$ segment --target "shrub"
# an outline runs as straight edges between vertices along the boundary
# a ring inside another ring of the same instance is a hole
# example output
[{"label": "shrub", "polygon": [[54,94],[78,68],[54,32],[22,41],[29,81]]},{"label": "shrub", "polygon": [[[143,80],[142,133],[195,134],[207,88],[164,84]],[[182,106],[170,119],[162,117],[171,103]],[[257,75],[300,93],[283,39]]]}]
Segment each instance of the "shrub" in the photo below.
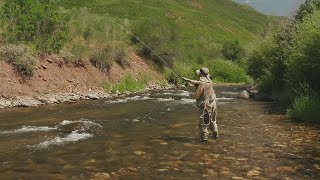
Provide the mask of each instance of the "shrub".
[{"label": "shrub", "polygon": [[320,89],[320,84],[319,80],[320,74],[320,51],[319,47],[320,41],[320,11],[318,11],[306,18],[305,18],[303,22],[298,26],[296,31],[293,36],[293,44],[288,57],[286,60],[287,69],[286,78],[289,89],[297,89],[300,84],[308,84],[311,89]]},{"label": "shrub", "polygon": [[197,78],[195,71],[200,68],[195,64],[188,64],[180,61],[175,63],[173,68],[168,67],[168,68],[165,69],[165,77],[170,83],[177,84],[185,83],[180,80],[181,77],[186,77],[194,79]]},{"label": "shrub", "polygon": [[0,53],[3,58],[4,56],[5,61],[8,63],[12,64],[16,70],[19,74],[24,76],[29,77],[33,75],[33,71],[35,68],[36,62],[36,58],[28,47],[24,45],[18,45],[8,44],[6,45],[1,47],[0,49]]},{"label": "shrub", "polygon": [[306,121],[307,122],[320,122],[320,100],[319,95],[318,95],[314,93],[308,93],[310,94],[305,94],[298,96],[294,99],[293,103],[287,112],[290,117],[297,121],[302,122]]},{"label": "shrub", "polygon": [[284,83],[284,77],[286,69],[285,66],[285,60],[290,40],[291,39],[287,33],[287,31],[278,31],[280,32],[271,33],[263,39],[259,39],[259,41],[254,44],[252,49],[250,49],[247,59],[248,64],[247,69],[249,75],[257,82],[261,90],[265,91],[278,90],[282,90]]},{"label": "shrub", "polygon": [[65,26],[66,18],[64,13],[58,10],[58,6],[56,5],[55,1],[51,0],[9,0],[4,5],[3,16],[2,16],[5,22],[5,27],[6,31],[3,33],[9,42],[30,42],[34,44],[39,49],[45,52],[58,52],[62,47],[64,43]]},{"label": "shrub", "polygon": [[151,60],[159,66],[162,71],[166,65],[167,66],[172,67],[175,59],[178,55],[178,51],[175,45],[179,41],[180,36],[178,32],[178,28],[176,24],[168,19],[151,19],[149,18],[139,23],[133,31],[133,35],[131,41],[138,46],[141,55]]},{"label": "shrub", "polygon": [[310,15],[311,14],[320,9],[320,0],[306,0],[306,2],[301,5],[296,13],[295,17],[295,21],[296,20],[300,22],[302,22],[306,16]]},{"label": "shrub", "polygon": [[214,59],[216,60],[209,61],[205,63],[205,66],[209,69],[212,80],[213,79],[216,81],[223,82],[242,83],[244,82],[247,83],[251,81],[250,77],[246,74],[246,71],[235,63],[228,61],[220,59]]},{"label": "shrub", "polygon": [[226,59],[233,61],[240,61],[245,55],[245,51],[243,47],[242,48],[239,41],[231,41],[223,44],[222,53]]},{"label": "shrub", "polygon": [[129,51],[125,44],[124,44],[120,42],[116,43],[117,42],[112,42],[112,43],[105,45],[104,49],[99,50],[93,54],[90,60],[91,63],[102,71],[104,72],[108,71],[114,62],[118,63],[119,65],[124,66],[130,65]]},{"label": "shrub", "polygon": [[113,62],[113,60],[111,56],[110,57],[111,48],[110,46],[106,46],[106,47],[99,51],[90,58],[90,62],[96,67],[98,68],[103,72],[105,72],[109,70],[110,69]]}]

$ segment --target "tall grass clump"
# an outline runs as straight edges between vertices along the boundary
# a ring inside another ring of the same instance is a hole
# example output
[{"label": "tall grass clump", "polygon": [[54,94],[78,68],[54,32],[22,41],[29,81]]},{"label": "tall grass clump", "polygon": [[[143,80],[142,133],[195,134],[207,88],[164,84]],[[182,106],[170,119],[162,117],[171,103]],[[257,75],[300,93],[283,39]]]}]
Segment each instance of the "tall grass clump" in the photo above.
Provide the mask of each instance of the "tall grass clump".
[{"label": "tall grass clump", "polygon": [[299,96],[296,96],[292,104],[289,108],[287,112],[289,116],[293,118],[295,121],[302,122],[318,122],[319,124],[320,118],[320,98],[318,94],[312,93],[307,93]]},{"label": "tall grass clump", "polygon": [[128,75],[127,75],[119,82],[115,84],[105,83],[103,85],[103,89],[104,87],[105,91],[114,93],[118,92],[123,93],[127,91],[131,92],[135,92],[140,91],[144,89],[146,84],[145,83],[144,79],[136,79],[130,74]]},{"label": "tall grass clump", "polygon": [[34,54],[30,48],[24,45],[20,45],[6,44],[0,48],[0,54],[4,59],[6,62],[12,64],[17,72],[24,77],[28,77],[32,76],[36,65],[36,58]]},{"label": "tall grass clump", "polygon": [[[79,59],[83,59],[91,63],[105,73],[111,67],[113,63],[117,63],[121,66],[126,66],[130,65],[130,56],[131,50],[129,45],[130,39],[127,33],[120,27],[116,24],[115,20],[107,14],[103,15],[99,15],[91,13],[88,8],[82,8],[78,9],[72,9],[67,12],[70,14],[70,20],[67,25],[68,29],[67,38],[68,42],[64,48],[64,51],[69,52]],[[127,29],[131,28],[129,27],[129,23],[126,19],[124,22],[119,24]]]}]

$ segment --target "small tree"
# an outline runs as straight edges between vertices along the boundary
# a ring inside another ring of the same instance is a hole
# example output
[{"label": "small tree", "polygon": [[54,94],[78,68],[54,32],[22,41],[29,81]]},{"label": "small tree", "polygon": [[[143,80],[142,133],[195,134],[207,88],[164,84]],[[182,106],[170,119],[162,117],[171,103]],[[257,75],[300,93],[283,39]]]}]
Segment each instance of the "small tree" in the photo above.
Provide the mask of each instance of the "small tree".
[{"label": "small tree", "polygon": [[238,61],[245,56],[245,51],[243,47],[242,48],[238,40],[237,41],[233,41],[224,43],[223,46],[222,53],[226,59],[233,61]]},{"label": "small tree", "polygon": [[65,24],[66,20],[62,13],[58,11],[58,7],[54,0],[10,0],[5,3],[2,16],[4,20],[6,27],[5,36],[9,42],[30,42],[34,44],[39,50],[46,52],[58,52],[62,48],[64,40]]}]

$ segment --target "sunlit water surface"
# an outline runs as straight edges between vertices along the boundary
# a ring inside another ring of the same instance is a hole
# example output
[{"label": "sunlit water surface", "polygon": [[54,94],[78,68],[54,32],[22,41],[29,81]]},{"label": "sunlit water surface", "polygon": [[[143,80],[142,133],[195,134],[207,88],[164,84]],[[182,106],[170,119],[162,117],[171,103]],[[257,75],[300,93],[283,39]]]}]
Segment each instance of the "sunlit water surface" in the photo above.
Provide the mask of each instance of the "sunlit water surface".
[{"label": "sunlit water surface", "polygon": [[285,116],[274,113],[270,108],[275,105],[270,102],[259,102],[251,100],[240,100],[235,98],[239,89],[235,87],[218,87],[218,124],[220,128],[220,137],[216,140],[211,139],[207,142],[200,142],[197,127],[198,116],[194,101],[188,98],[189,93],[185,90],[168,90],[146,94],[141,94],[126,98],[92,101],[85,101],[73,104],[64,104],[31,108],[24,108],[0,110],[0,179],[68,179],[72,178],[76,179],[103,178],[110,177],[114,179],[222,179],[240,178],[307,179],[320,179],[320,142],[319,127],[291,123]]}]

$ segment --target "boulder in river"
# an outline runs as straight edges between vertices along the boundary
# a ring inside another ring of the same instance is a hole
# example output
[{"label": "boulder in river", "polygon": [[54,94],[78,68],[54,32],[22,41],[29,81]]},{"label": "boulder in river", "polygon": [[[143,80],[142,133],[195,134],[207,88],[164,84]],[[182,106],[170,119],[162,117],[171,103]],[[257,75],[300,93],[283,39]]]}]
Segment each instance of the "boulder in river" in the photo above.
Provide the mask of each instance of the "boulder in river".
[{"label": "boulder in river", "polygon": [[240,92],[238,97],[242,99],[249,99],[250,97],[250,95],[248,91],[244,90],[245,91]]}]

